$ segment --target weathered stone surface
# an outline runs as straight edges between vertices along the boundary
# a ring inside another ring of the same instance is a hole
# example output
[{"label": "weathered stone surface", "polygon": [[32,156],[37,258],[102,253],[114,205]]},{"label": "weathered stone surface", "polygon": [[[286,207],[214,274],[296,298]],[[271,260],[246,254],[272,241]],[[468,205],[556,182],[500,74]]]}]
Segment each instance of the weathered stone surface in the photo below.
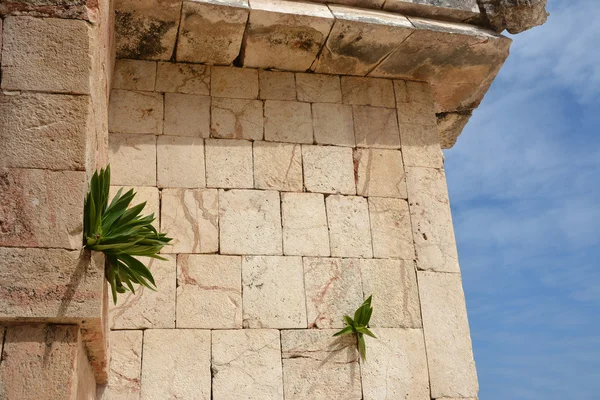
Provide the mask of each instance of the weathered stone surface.
[{"label": "weathered stone surface", "polygon": [[163,130],[163,97],[160,93],[139,92],[114,89],[111,93],[109,109],[109,131],[115,133],[129,133],[162,134]]},{"label": "weathered stone surface", "polygon": [[212,393],[215,399],[234,400],[245,398],[283,400],[283,386],[279,331],[275,330],[236,330],[212,331],[212,358],[213,384]]},{"label": "weathered stone surface", "polygon": [[72,249],[80,249],[82,244],[83,201],[85,193],[85,173],[81,171],[55,171],[32,169],[9,169],[0,170],[0,246],[53,247]]},{"label": "weathered stone surface", "polygon": [[303,187],[302,162],[301,145],[297,144],[277,143],[258,141],[253,143],[254,159],[254,180],[255,188],[259,189],[302,192]]},{"label": "weathered stone surface", "polygon": [[224,65],[230,65],[239,54],[248,15],[248,5],[247,0],[194,0],[183,2],[181,25],[177,45],[176,57],[178,61]]},{"label": "weathered stone surface", "polygon": [[156,186],[156,137],[151,135],[129,135],[111,134],[109,137],[109,162],[111,166],[111,183],[115,185],[144,186]]},{"label": "weathered stone surface", "polygon": [[385,0],[317,0],[316,2],[320,3],[331,4],[339,4],[343,5],[366,9],[381,9],[381,8]]},{"label": "weathered stone surface", "polygon": [[433,126],[436,124],[435,113],[435,106],[431,87],[428,83],[422,82],[416,82],[400,80],[394,80],[394,89],[396,97],[396,105],[398,113],[398,121],[401,126],[408,125],[416,125]]},{"label": "weathered stone surface", "polygon": [[383,107],[392,108],[396,106],[394,94],[393,81],[385,79],[378,79],[363,77],[341,76],[341,86],[343,102],[347,104],[358,105],[364,105],[376,107]]},{"label": "weathered stone surface", "polygon": [[175,321],[176,261],[174,256],[164,255],[167,261],[143,257],[139,259],[151,270],[156,283],[157,291],[152,291],[142,286],[135,287],[135,294],[129,292],[119,295],[116,306],[111,303],[110,313],[111,329],[135,329],[158,328],[175,328]]},{"label": "weathered stone surface", "polygon": [[289,72],[268,71],[260,70],[259,72],[260,94],[260,99],[291,100],[296,100],[295,78],[293,73]]},{"label": "weathered stone surface", "polygon": [[173,93],[165,93],[165,109],[164,134],[168,135],[198,137],[208,138],[210,136],[211,106],[211,98],[207,96],[201,95]]},{"label": "weathered stone surface", "polygon": [[383,10],[409,15],[428,17],[435,19],[446,20],[461,22],[467,22],[473,20],[478,20],[480,15],[480,11],[476,0],[387,0],[383,6]]},{"label": "weathered stone surface", "polygon": [[545,11],[546,4],[546,0],[478,0],[483,14],[489,25],[497,32],[501,32],[505,29],[512,34],[517,34],[545,23],[549,14]]},{"label": "weathered stone surface", "polygon": [[176,36],[179,26],[181,6],[181,0],[116,0],[114,5],[115,13],[115,30],[116,52],[117,58],[122,58],[156,60],[169,60],[175,48]]},{"label": "weathered stone surface", "polygon": [[361,363],[361,372],[364,400],[394,399],[429,400],[429,380],[423,334],[422,329],[404,329],[374,328],[373,331],[378,339],[373,341],[368,338],[367,351],[368,362]]},{"label": "weathered stone surface", "polygon": [[93,3],[87,0],[14,0],[10,2],[6,1],[0,4],[0,16],[6,16],[11,15],[55,18],[76,19],[80,19],[92,22],[97,22],[99,8],[97,3]]},{"label": "weathered stone surface", "polygon": [[217,138],[259,140],[263,140],[263,104],[261,100],[232,99],[220,98],[216,97],[212,98],[211,113],[211,133],[212,137]]},{"label": "weathered stone surface", "polygon": [[285,395],[285,400],[324,399],[353,399],[357,400],[362,398],[360,373],[355,339],[351,336],[333,338],[334,330],[283,330],[281,334],[282,354]]},{"label": "weathered stone surface", "polygon": [[314,256],[320,256],[327,257],[330,255],[329,236],[325,207],[324,196],[318,193],[281,193],[282,203],[283,247],[285,255]]},{"label": "weathered stone surface", "polygon": [[478,387],[477,375],[474,362],[466,308],[460,274],[439,273],[424,271],[418,271],[418,279],[423,321],[431,387],[431,394],[432,398],[461,397],[477,397]]},{"label": "weathered stone surface", "polygon": [[308,191],[327,193],[355,194],[356,192],[354,177],[354,170],[352,156],[352,149],[343,147],[325,146],[303,145],[302,152],[305,186]]},{"label": "weathered stone surface", "polygon": [[156,85],[155,90],[158,92],[172,92],[193,94],[206,95],[210,95],[211,67],[204,65],[180,63],[158,62]]},{"label": "weathered stone surface", "polygon": [[253,69],[226,67],[212,67],[211,78],[211,96],[216,97],[254,99],[258,98],[259,89],[258,76],[258,71]]},{"label": "weathered stone surface", "polygon": [[460,272],[458,258],[446,183],[445,174],[443,170],[413,167],[406,167],[406,174],[414,242],[417,256],[417,265],[419,269],[447,272]]},{"label": "weathered stone surface", "polygon": [[[93,364],[94,360],[93,352],[90,352],[90,356],[88,359],[88,351],[86,351],[85,344],[84,332],[82,329],[82,340],[79,344],[79,348],[77,354],[75,369],[77,375],[76,388],[76,399],[92,399],[96,396],[97,390],[97,380],[95,376],[95,369]],[[106,370],[105,376],[98,376],[98,383],[106,383],[108,376]]]},{"label": "weathered stone surface", "polygon": [[339,104],[317,103],[313,103],[312,108],[314,135],[315,142],[320,144],[355,147],[355,139],[353,121],[352,107],[348,105]]},{"label": "weathered stone surface", "polygon": [[2,75],[1,88],[7,90],[23,90],[64,93],[90,94],[90,74],[91,32],[93,28],[84,21],[63,19],[46,19],[26,17],[9,17],[4,20],[2,58]]},{"label": "weathered stone surface", "polygon": [[334,19],[327,6],[301,2],[292,2],[277,0],[250,0],[251,10],[242,52],[242,59],[245,66],[266,69],[273,68],[288,71],[305,71],[310,68],[331,29]]},{"label": "weathered stone surface", "polygon": [[210,399],[211,387],[211,332],[207,330],[183,329],[151,329],[144,332],[142,375],[142,387],[141,400],[149,399],[154,400],[174,398],[187,399]]},{"label": "weathered stone surface", "polygon": [[274,255],[282,254],[282,235],[279,192],[273,191],[235,190],[225,191],[220,189],[219,194],[220,240],[221,254],[241,254]]},{"label": "weathered stone surface", "polygon": [[320,74],[297,73],[296,76],[297,96],[298,100],[308,102],[341,103],[342,99],[341,91],[340,78],[339,76]]},{"label": "weathered stone surface", "polygon": [[263,256],[243,257],[242,264],[243,298],[243,320],[245,328],[307,328],[307,322],[302,257]]},{"label": "weathered stone surface", "polygon": [[367,149],[356,149],[354,157],[357,170],[357,191],[359,195],[368,196],[400,198],[407,198],[406,180],[403,165],[401,152],[397,150]]},{"label": "weathered stone surface", "polygon": [[205,146],[206,168],[206,181],[208,187],[225,188],[253,188],[253,164],[252,143],[244,140],[207,139]]},{"label": "weathered stone surface", "polygon": [[443,149],[448,149],[454,146],[458,138],[472,115],[472,110],[454,113],[443,113],[437,114],[437,129],[440,145]]},{"label": "weathered stone surface", "polygon": [[141,392],[141,379],[142,347],[143,331],[139,330],[129,330],[127,331],[111,331],[110,336],[111,355],[109,381],[108,386],[105,390],[102,399],[111,400],[138,400]]},{"label": "weathered stone surface", "polygon": [[353,106],[354,128],[357,147],[363,147],[393,149],[399,149],[401,144],[396,114],[396,110],[384,108],[365,106]]},{"label": "weathered stone surface", "polygon": [[161,219],[161,232],[167,232],[173,239],[169,245],[163,248],[162,253],[213,253],[218,251],[218,231],[219,227],[218,204],[218,197],[217,190],[211,189],[201,189],[197,190],[187,189],[163,189],[162,194]]},{"label": "weathered stone surface", "polygon": [[401,129],[401,135],[403,159],[406,166],[438,168],[442,168],[444,164],[444,156],[441,149],[439,140],[438,131],[436,126],[413,125],[404,125]]},{"label": "weathered stone surface", "polygon": [[209,329],[242,328],[242,285],[241,258],[236,256],[179,254],[177,261],[177,328],[204,328]]},{"label": "weathered stone surface", "polygon": [[411,260],[415,259],[414,247],[409,209],[406,201],[402,199],[371,197],[368,198],[371,225],[374,257],[379,258],[399,258],[405,260]]},{"label": "weathered stone surface", "polygon": [[360,277],[360,269],[359,260],[355,259],[327,258],[319,258],[303,257],[308,324],[310,328],[341,328],[345,326],[343,319],[343,315],[353,315],[354,311],[361,305],[363,297],[362,287]]},{"label": "weathered stone surface", "polygon": [[162,136],[157,138],[157,183],[158,187],[170,187],[201,188],[205,187],[204,145],[202,138],[167,136]]},{"label": "weathered stone surface", "polygon": [[264,106],[265,124],[264,128],[265,132],[265,140],[269,141],[273,141],[297,143],[313,143],[313,133],[311,111],[311,104],[292,101],[266,100]]},{"label": "weathered stone surface", "polygon": [[333,195],[326,198],[327,215],[330,234],[330,239],[331,255],[334,257],[357,257],[368,258],[372,257],[371,233],[367,201],[364,197]]},{"label": "weathered stone surface", "polygon": [[147,91],[153,91],[155,87],[157,66],[156,62],[139,60],[133,60],[121,59],[116,61],[113,74],[112,87],[116,89]]}]

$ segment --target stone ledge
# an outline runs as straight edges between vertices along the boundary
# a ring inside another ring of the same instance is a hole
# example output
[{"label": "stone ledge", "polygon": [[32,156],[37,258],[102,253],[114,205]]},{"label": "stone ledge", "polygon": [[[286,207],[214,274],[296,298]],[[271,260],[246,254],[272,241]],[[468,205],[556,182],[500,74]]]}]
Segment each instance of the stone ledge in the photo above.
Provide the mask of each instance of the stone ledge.
[{"label": "stone ledge", "polygon": [[7,0],[0,3],[0,16],[14,15],[50,18],[80,19],[92,22],[96,21],[98,17],[98,0]]}]

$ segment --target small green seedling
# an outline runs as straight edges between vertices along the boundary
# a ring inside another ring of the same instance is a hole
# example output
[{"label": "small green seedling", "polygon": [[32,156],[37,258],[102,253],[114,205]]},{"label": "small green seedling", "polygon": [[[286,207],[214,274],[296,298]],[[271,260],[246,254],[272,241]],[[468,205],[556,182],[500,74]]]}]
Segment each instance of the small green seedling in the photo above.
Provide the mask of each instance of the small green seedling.
[{"label": "small green seedling", "polygon": [[372,296],[369,297],[356,311],[353,319],[347,315],[344,316],[344,320],[347,326],[333,335],[334,337],[352,334],[356,334],[359,352],[363,360],[366,360],[366,346],[364,336],[365,335],[375,338],[377,337],[368,329],[369,322],[374,308],[371,305]]}]

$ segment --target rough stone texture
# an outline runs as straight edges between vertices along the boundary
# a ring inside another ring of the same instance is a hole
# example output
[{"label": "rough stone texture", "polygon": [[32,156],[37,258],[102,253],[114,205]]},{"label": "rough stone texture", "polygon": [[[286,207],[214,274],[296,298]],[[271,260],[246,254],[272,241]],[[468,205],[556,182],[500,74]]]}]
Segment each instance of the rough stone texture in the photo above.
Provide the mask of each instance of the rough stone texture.
[{"label": "rough stone texture", "polygon": [[393,81],[385,79],[378,79],[362,77],[341,76],[341,86],[343,102],[347,104],[360,105],[365,105],[377,107],[383,107],[392,108],[396,106],[394,94]]},{"label": "rough stone texture", "polygon": [[225,67],[213,67],[211,74],[211,96],[216,97],[257,99],[259,91],[258,76],[258,71],[253,69]]},{"label": "rough stone texture", "polygon": [[383,9],[387,11],[399,13],[406,15],[410,15],[428,17],[435,19],[463,22],[478,21],[480,16],[480,11],[476,0],[388,0],[383,4]]},{"label": "rough stone texture", "polygon": [[84,21],[63,19],[45,19],[26,17],[9,17],[4,20],[2,58],[2,76],[1,87],[5,90],[22,90],[67,93],[90,94],[90,56],[92,43],[91,32],[93,28]]},{"label": "rough stone texture", "polygon": [[292,2],[277,0],[250,0],[251,10],[242,51],[242,58],[244,66],[267,69],[272,68],[288,71],[297,71],[302,72],[308,70],[316,57],[330,31],[334,19],[327,6],[301,2]]},{"label": "rough stone texture", "polygon": [[446,183],[444,170],[425,168],[407,167],[406,171],[413,235],[417,257],[417,265],[419,269],[447,272],[460,272],[458,258]]},{"label": "rough stone texture", "polygon": [[368,196],[400,198],[407,198],[406,180],[403,165],[401,152],[396,150],[368,149],[356,149],[354,154],[357,174],[357,191],[359,195]]},{"label": "rough stone texture", "polygon": [[343,315],[353,315],[354,311],[361,305],[363,296],[360,274],[359,259],[317,258],[303,257],[307,312],[309,328],[341,328],[345,326],[343,319]]},{"label": "rough stone texture", "polygon": [[0,246],[39,247],[54,247],[70,249],[81,249],[82,241],[83,202],[85,190],[85,173],[77,171],[55,171],[31,169],[9,169],[0,170]]},{"label": "rough stone texture", "polygon": [[164,135],[200,137],[207,138],[210,136],[211,107],[211,97],[200,95],[173,93],[165,93],[165,108]]},{"label": "rough stone texture", "polygon": [[313,193],[282,193],[281,196],[283,236],[283,247],[285,255],[313,256],[320,256],[327,257],[330,255],[329,236],[324,198],[323,194]]},{"label": "rough stone texture", "polygon": [[437,114],[437,132],[440,144],[443,149],[448,149],[454,146],[458,138],[472,115],[472,111],[465,111],[467,112],[447,113],[443,113]]},{"label": "rough stone texture", "polygon": [[263,140],[263,102],[258,100],[213,98],[211,108],[211,137],[218,138],[258,140]]},{"label": "rough stone texture", "polygon": [[338,400],[345,399],[353,399],[357,400],[362,398],[360,371],[355,339],[351,336],[336,338],[332,337],[334,330],[283,330],[281,334],[282,355],[285,396],[285,400],[324,399]]},{"label": "rough stone texture", "polygon": [[291,100],[296,100],[295,78],[293,73],[289,72],[268,71],[260,70],[259,72],[260,94],[260,99]]},{"label": "rough stone texture", "polygon": [[179,254],[177,261],[177,328],[204,328],[209,329],[242,328],[242,297],[241,258],[236,256],[206,255],[199,255]]},{"label": "rough stone texture", "polygon": [[282,254],[282,235],[279,192],[273,191],[234,190],[227,191],[219,190],[220,243],[221,254],[241,254],[274,255]]},{"label": "rough stone texture", "polygon": [[374,328],[373,331],[378,339],[373,341],[368,338],[367,351],[368,362],[361,363],[361,371],[364,400],[396,399],[429,400],[429,380],[423,334],[422,329],[404,329]]},{"label": "rough stone texture", "polygon": [[368,258],[372,257],[371,235],[367,201],[364,197],[347,196],[333,195],[326,198],[327,215],[330,234],[330,239],[331,255],[334,257],[357,257]]},{"label": "rough stone texture", "polygon": [[301,145],[295,144],[264,142],[260,141],[253,144],[254,166],[254,180],[255,188],[268,190],[291,191],[301,192],[303,188],[302,161]]},{"label": "rough stone texture", "polygon": [[340,78],[339,76],[319,74],[296,73],[297,100],[308,102],[339,103],[342,101]]},{"label": "rough stone texture", "polygon": [[156,62],[139,60],[132,60],[123,59],[115,61],[115,69],[113,73],[112,87],[116,89],[147,91],[153,91],[155,87],[157,66]]},{"label": "rough stone texture", "polygon": [[356,192],[354,177],[354,171],[352,155],[352,149],[343,147],[325,146],[303,145],[302,151],[305,185],[307,191],[327,193],[355,194]]},{"label": "rough stone texture", "polygon": [[123,58],[157,60],[169,60],[174,51],[179,24],[181,7],[181,0],[115,0],[114,6],[115,12],[115,29],[116,51],[117,58]]},{"label": "rough stone texture", "polygon": [[396,97],[396,105],[398,113],[398,120],[401,127],[414,125],[435,126],[436,124],[435,111],[433,95],[431,91],[431,87],[428,83],[394,80],[394,89]]},{"label": "rough stone texture", "polygon": [[399,149],[401,144],[396,114],[396,110],[384,108],[365,106],[353,106],[354,128],[357,147],[381,148],[390,149]]},{"label": "rough stone texture", "polygon": [[352,106],[340,104],[315,103],[312,106],[312,110],[314,137],[316,143],[320,144],[355,147],[354,123],[353,121]]},{"label": "rough stone texture", "polygon": [[243,312],[244,328],[307,328],[306,304],[304,286],[302,257],[263,256],[253,257],[243,257],[242,264],[243,300],[244,307]]},{"label": "rough stone texture", "polygon": [[247,0],[195,0],[183,2],[181,25],[177,45],[176,57],[178,61],[224,65],[230,65],[239,54],[248,16],[248,5]]},{"label": "rough stone texture", "polygon": [[109,138],[109,162],[111,166],[111,185],[156,186],[156,137],[151,135],[125,135],[111,134]]},{"label": "rough stone texture", "polygon": [[128,331],[114,331],[110,333],[110,348],[111,355],[109,381],[108,386],[105,390],[102,399],[111,400],[138,400],[141,392],[141,379],[142,347],[143,331],[139,330],[132,330]]},{"label": "rough stone texture", "polygon": [[169,245],[163,248],[162,253],[212,253],[217,252],[219,247],[218,238],[219,220],[218,211],[218,197],[217,190],[211,189],[194,190],[190,189],[163,189],[162,194],[161,217],[161,232],[167,232],[173,239]]},{"label": "rough stone texture", "polygon": [[202,138],[167,136],[162,136],[157,138],[157,183],[158,187],[170,187],[201,188],[205,187],[204,145]]},{"label": "rough stone texture", "polygon": [[156,86],[155,90],[159,92],[172,92],[193,94],[206,95],[210,95],[211,67],[203,65],[180,63],[158,62]]},{"label": "rough stone texture", "polygon": [[460,274],[453,274],[418,271],[419,292],[420,296],[431,387],[431,394],[432,398],[451,397],[477,397],[478,389],[477,375],[474,362],[466,308]]},{"label": "rough stone texture", "polygon": [[109,131],[112,133],[125,133],[162,134],[163,130],[163,95],[158,93],[140,92],[112,89],[109,110]]},{"label": "rough stone texture", "polygon": [[211,391],[211,372],[210,368],[211,352],[211,332],[206,330],[185,329],[177,330],[152,329],[144,332],[141,400],[184,399],[209,399]]},{"label": "rough stone texture", "polygon": [[438,168],[442,168],[444,164],[444,157],[440,145],[438,133],[438,128],[435,126],[411,125],[405,125],[401,130],[401,135],[403,159],[406,166],[423,167]]},{"label": "rough stone texture", "polygon": [[232,330],[230,331],[212,331],[212,361],[213,383],[212,394],[215,399],[231,400],[246,399],[266,399],[283,400],[283,385],[279,330]]},{"label": "rough stone texture", "polygon": [[98,22],[98,14],[99,10],[98,3],[94,3],[87,0],[16,0],[11,2],[6,1],[0,4],[0,16],[17,15],[25,15],[37,17],[63,18],[68,19],[80,19],[92,22]]},{"label": "rough stone texture", "polygon": [[313,134],[311,112],[311,104],[292,101],[266,100],[264,105],[265,127],[265,140],[269,141],[273,141],[297,143],[313,143]]},{"label": "rough stone texture", "polygon": [[379,258],[398,258],[406,260],[411,260],[415,259],[415,255],[410,216],[408,204],[405,200],[399,199],[371,197],[368,200],[371,225],[374,257]]},{"label": "rough stone texture", "polygon": [[164,255],[167,261],[143,257],[139,258],[151,271],[156,283],[157,291],[153,291],[141,286],[137,286],[135,294],[129,292],[119,295],[116,306],[111,303],[110,314],[110,329],[135,329],[158,328],[175,328],[176,261],[174,256]]},{"label": "rough stone texture", "polygon": [[517,34],[545,23],[549,14],[545,9],[547,0],[478,0],[483,14],[489,25],[497,32],[501,32],[505,29],[512,34]]},{"label": "rough stone texture", "polygon": [[241,140],[207,139],[205,146],[206,168],[206,181],[208,187],[227,188],[251,188],[254,186],[253,177],[253,162],[252,143],[247,141]]}]

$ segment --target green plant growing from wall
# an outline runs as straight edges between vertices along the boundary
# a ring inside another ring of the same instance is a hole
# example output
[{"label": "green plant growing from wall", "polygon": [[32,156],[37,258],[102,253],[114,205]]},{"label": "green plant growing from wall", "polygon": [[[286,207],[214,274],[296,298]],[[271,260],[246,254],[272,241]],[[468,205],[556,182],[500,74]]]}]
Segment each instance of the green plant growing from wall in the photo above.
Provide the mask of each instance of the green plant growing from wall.
[{"label": "green plant growing from wall", "polygon": [[103,252],[106,256],[105,275],[111,287],[113,302],[117,303],[117,293],[124,293],[128,290],[135,294],[134,284],[138,284],[153,290],[157,287],[150,270],[140,261],[134,257],[143,256],[163,260],[158,254],[162,248],[172,240],[163,233],[159,233],[152,225],[155,219],[154,214],[146,216],[140,216],[146,202],[128,208],[136,194],[132,189],[123,194],[121,188],[110,203],[108,203],[110,184],[110,164],[104,169],[95,172],[90,183],[90,188],[85,200],[84,209],[84,247],[90,250]]},{"label": "green plant growing from wall", "polygon": [[333,335],[334,337],[352,334],[356,335],[359,353],[362,359],[366,361],[366,345],[364,335],[366,335],[376,339],[376,336],[368,329],[371,316],[373,312],[373,307],[371,306],[372,296],[369,296],[358,309],[354,312],[354,319],[347,315],[344,316],[344,321],[347,326]]}]

